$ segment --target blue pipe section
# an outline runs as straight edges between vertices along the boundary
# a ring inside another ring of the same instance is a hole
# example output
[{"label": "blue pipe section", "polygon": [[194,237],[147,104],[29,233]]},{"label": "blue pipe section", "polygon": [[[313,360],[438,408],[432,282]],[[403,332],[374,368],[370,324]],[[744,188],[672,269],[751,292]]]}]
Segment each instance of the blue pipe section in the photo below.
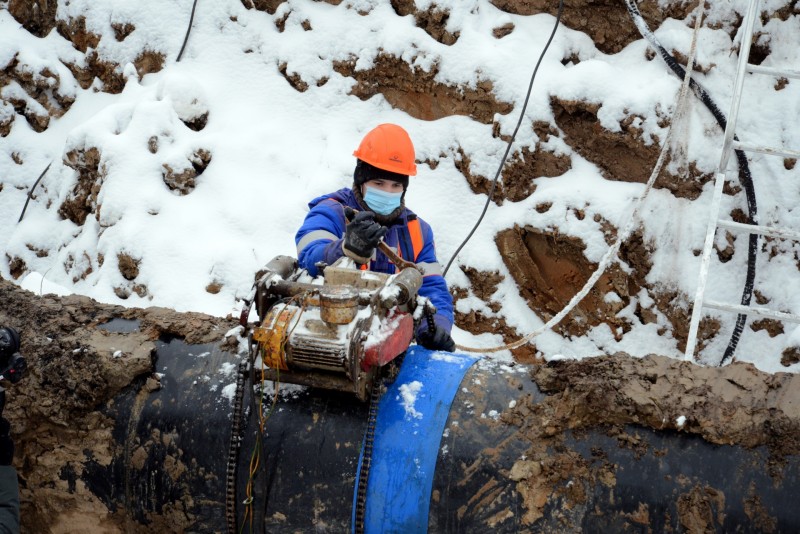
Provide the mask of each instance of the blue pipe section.
[{"label": "blue pipe section", "polygon": [[[457,354],[433,351],[415,345],[408,349],[398,377],[383,396],[379,404],[371,464],[367,485],[364,526],[364,534],[383,533],[427,533],[431,492],[440,443],[453,401],[465,374],[478,358]],[[363,459],[359,459],[359,471]]]}]

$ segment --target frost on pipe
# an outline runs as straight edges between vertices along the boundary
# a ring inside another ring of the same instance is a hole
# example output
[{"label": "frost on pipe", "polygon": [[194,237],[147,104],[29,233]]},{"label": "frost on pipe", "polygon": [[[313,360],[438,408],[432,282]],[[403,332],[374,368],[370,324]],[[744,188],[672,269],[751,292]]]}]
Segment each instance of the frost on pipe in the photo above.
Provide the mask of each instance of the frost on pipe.
[{"label": "frost on pipe", "polygon": [[[387,470],[371,472],[366,494],[367,507],[382,499],[379,524],[413,525],[407,532],[546,532],[572,530],[592,531],[717,529],[750,531],[772,524],[775,531],[798,531],[800,512],[792,505],[790,488],[797,487],[800,464],[798,456],[777,454],[775,442],[753,448],[712,444],[695,435],[632,424],[590,400],[581,405],[555,404],[553,398],[588,394],[570,381],[561,394],[542,394],[532,376],[541,382],[542,368],[566,377],[566,367],[510,365],[481,360],[467,368],[454,358],[452,371],[463,373],[451,400],[437,406],[448,414],[441,435],[425,436],[437,445],[428,453],[401,458],[390,451],[405,444],[397,441],[384,448],[377,439],[373,458],[398,459],[392,476],[433,465],[427,505],[409,517],[408,510],[377,492],[403,491],[402,483],[387,490]],[[226,531],[226,473],[232,406],[219,387],[233,382],[233,375],[220,380],[218,371],[238,358],[212,344],[196,346],[175,340],[157,342],[156,369],[161,375],[161,389],[150,389],[144,382],[118,396],[104,411],[115,420],[114,438],[118,445],[109,464],[86,462],[81,480],[111,511],[128,517],[127,531],[136,532],[169,525],[180,531]],[[368,407],[350,395],[282,384],[275,409],[269,413],[273,390],[268,386],[262,409],[266,415],[259,468],[253,470],[250,508],[244,507],[258,425],[250,407],[236,468],[238,527],[268,532],[350,532],[353,528],[353,499]],[[379,410],[377,429],[406,425],[409,448],[431,404],[420,400],[426,394],[436,399],[439,391],[430,375],[405,364],[389,392],[407,415],[388,420]],[[589,395],[619,397],[610,381],[608,389],[597,388]],[[645,371],[619,379],[653,381]],[[364,532],[375,532],[380,527],[366,522]],[[768,433],[784,432],[776,427],[759,430]],[[446,360],[437,372],[446,373]]]}]

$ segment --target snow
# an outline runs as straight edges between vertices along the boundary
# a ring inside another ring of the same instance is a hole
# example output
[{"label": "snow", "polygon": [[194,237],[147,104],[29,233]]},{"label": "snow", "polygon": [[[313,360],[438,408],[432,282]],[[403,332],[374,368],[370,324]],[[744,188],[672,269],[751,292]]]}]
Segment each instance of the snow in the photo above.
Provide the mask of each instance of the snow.
[{"label": "snow", "polygon": [[53,294],[60,296],[64,296],[72,294],[73,292],[70,288],[64,287],[49,281],[42,275],[37,272],[31,272],[24,277],[19,283],[20,287],[38,295]]},{"label": "snow", "polygon": [[221,393],[222,397],[226,399],[230,402],[233,402],[236,394],[236,384],[232,383],[227,385],[222,388]]},{"label": "snow", "polygon": [[800,325],[792,329],[789,339],[787,343],[787,347],[792,347],[800,349]]},{"label": "snow", "polygon": [[223,362],[223,363],[219,371],[219,373],[225,376],[231,376],[235,374],[237,366],[230,362]]},{"label": "snow", "polygon": [[[366,351],[374,346],[378,346],[391,337],[400,323],[402,316],[398,315],[389,316],[380,318],[376,315],[371,319],[366,339],[363,346]],[[381,290],[382,297],[386,288]]]},{"label": "snow", "polygon": [[680,416],[675,419],[675,424],[678,429],[682,429],[685,425],[687,418],[683,415]]},{"label": "snow", "polygon": [[296,399],[308,392],[308,387],[294,384],[271,381],[262,381],[262,402],[265,404],[272,401],[276,394],[276,386],[277,388],[277,396],[281,399]]},{"label": "snow", "polygon": [[497,410],[490,410],[488,414],[482,412],[480,418],[484,419],[489,418],[495,421],[499,420],[500,414]]},{"label": "snow", "polygon": [[[384,121],[406,127],[415,143],[418,161],[439,161],[434,170],[422,163],[407,192],[407,204],[434,227],[440,263],[446,264],[483,208],[485,195],[474,195],[453,164],[458,146],[470,155],[471,172],[494,177],[506,143],[492,134],[492,127],[459,115],[426,122],[392,108],[381,95],[364,101],[348,94],[354,81],[335,72],[332,62],[355,59],[358,70],[370,67],[379,53],[396,54],[428,72],[435,67],[437,82],[470,86],[489,79],[499,100],[515,103],[514,112],[495,117],[504,136],[513,132],[534,66],[556,19],[549,15],[518,16],[500,11],[487,0],[436,0],[435,5],[450,11],[446,29],[461,32],[455,45],[445,46],[429,38],[410,16],[398,18],[388,0],[352,0],[336,4],[290,0],[281,4],[274,15],[246,9],[239,0],[200,3],[183,59],[176,63],[192,1],[123,3],[76,0],[59,3],[58,17],[84,16],[87,30],[103,35],[96,48],[100,57],[118,64],[127,84],[117,95],[81,88],[64,63],[84,64],[84,56],[55,31],[40,39],[24,31],[5,9],[0,12],[0,66],[14,58],[36,77],[44,66],[58,75],[58,94],[76,99],[70,110],[38,134],[18,115],[9,136],[0,139],[0,211],[1,276],[11,280],[9,258],[20,257],[29,271],[16,283],[36,293],[83,294],[103,302],[237,316],[257,270],[277,254],[295,255],[294,235],[313,197],[351,184],[354,161],[351,153],[367,130]],[[603,179],[598,169],[553,135],[546,146],[572,157],[572,168],[559,178],[538,178],[536,191],[524,201],[490,205],[488,215],[447,275],[449,285],[469,290],[457,310],[501,317],[522,336],[545,324],[523,300],[495,246],[494,235],[515,225],[554,230],[584,240],[586,259],[597,263],[608,247],[593,214],[600,213],[615,226],[624,226],[644,185]],[[585,34],[560,26],[537,76],[517,145],[539,142],[529,121],[552,121],[551,95],[598,103],[600,124],[613,131],[628,114],[639,115],[636,125],[653,144],[666,138],[664,119],[673,115],[680,82],[660,60],[646,61],[647,42],[641,38],[613,56],[599,52]],[[712,188],[708,183],[697,200],[679,199],[662,189],[650,192],[641,211],[644,237],[655,245],[648,283],[694,296]],[[577,358],[624,351],[638,357],[653,353],[682,358],[665,318],[646,326],[636,318],[636,305],[656,311],[645,291],[619,313],[634,325],[620,340],[605,324],[570,339],[548,331],[535,338],[536,350],[546,359]],[[740,137],[767,145],[793,147],[800,136],[800,84],[793,82],[775,92],[772,79],[755,77],[747,83],[739,121]],[[714,68],[695,76],[727,115],[740,35],[730,36],[730,21],[746,9],[746,0],[712,3],[698,37],[697,63]],[[780,157],[751,156],[761,223],[800,228],[798,170],[785,168]],[[778,310],[800,313],[799,244],[771,242],[780,255],[759,255],[757,289]],[[58,208],[76,183],[77,173],[62,161],[71,150],[98,147],[103,184],[96,202],[102,207],[81,226],[58,216]],[[686,151],[685,159],[702,172],[713,172],[719,159],[722,133],[702,104],[692,98],[674,145]],[[745,328],[736,357],[767,371],[800,371],[800,364],[781,366],[781,350],[800,344],[798,331],[790,325],[774,337]],[[745,272],[747,236],[738,236],[734,257],[725,264],[713,259],[708,297],[738,303]],[[799,18],[784,20],[770,19],[766,26],[774,53],[765,64],[792,68],[800,63]],[[200,148],[213,156],[191,193],[181,197],[165,188],[162,177],[163,164],[181,170]],[[502,306],[494,313],[471,292],[461,266],[500,273],[504,277],[492,298]],[[653,32],[667,46],[688,54],[694,19],[683,21],[669,19]],[[139,80],[131,63],[143,49],[164,53],[164,69]],[[710,311],[723,326],[702,356],[711,361],[724,350],[736,317]],[[473,335],[456,325],[453,336],[458,344],[489,348],[504,343],[500,334]],[[120,253],[139,260],[139,275],[131,283],[117,269]],[[53,165],[35,191],[22,222],[16,223],[29,190],[47,164]],[[310,86],[304,93],[292,88],[278,70],[280,64]],[[114,38],[111,23],[131,23],[136,29],[121,42]],[[745,206],[743,194],[723,198],[723,214]],[[206,128],[193,132],[181,122],[209,112]],[[17,83],[1,89],[40,107]],[[512,34],[497,40],[491,30],[508,23],[516,25]],[[143,297],[131,290],[135,282],[148,288]],[[539,214],[533,206],[552,202],[551,210]],[[204,290],[212,281],[222,286],[217,294]],[[585,209],[587,216],[578,221],[571,208]],[[159,143],[156,155],[148,147],[152,137]],[[575,53],[579,64],[560,62]],[[509,351],[492,355],[508,363]],[[435,2],[416,0],[419,10]],[[14,111],[3,105],[0,120]],[[283,32],[274,22],[286,18]]]},{"label": "snow", "polygon": [[413,381],[406,384],[401,384],[399,387],[399,393],[398,397],[405,411],[406,417],[414,419],[422,419],[423,415],[415,409],[416,400],[423,387],[422,383],[418,381]]},{"label": "snow", "polygon": [[443,361],[462,368],[471,364],[473,360],[464,357],[460,355],[441,351],[433,351],[430,357],[432,360]]}]

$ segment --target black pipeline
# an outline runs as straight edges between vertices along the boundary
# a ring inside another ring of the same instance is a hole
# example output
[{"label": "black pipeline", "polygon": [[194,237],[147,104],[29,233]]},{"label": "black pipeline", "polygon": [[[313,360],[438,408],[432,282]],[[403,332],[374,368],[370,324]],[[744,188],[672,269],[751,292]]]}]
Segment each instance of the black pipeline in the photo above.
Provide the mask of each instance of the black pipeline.
[{"label": "black pipeline", "polygon": [[[793,505],[791,488],[797,486],[800,464],[797,457],[786,457],[780,481],[769,476],[769,451],[711,444],[694,435],[636,427],[626,429],[640,440],[641,447],[623,449],[604,427],[567,434],[555,454],[566,452],[588,467],[604,465],[611,477],[595,482],[564,477],[548,494],[540,516],[530,514],[530,489],[537,487],[536,470],[525,457],[533,444],[520,427],[502,417],[517,402],[539,403],[544,397],[530,377],[530,368],[439,353],[435,368],[427,368],[414,347],[381,403],[376,431],[394,436],[375,451],[366,496],[365,532],[374,532],[378,524],[387,532],[398,525],[412,525],[406,532],[484,532],[621,531],[634,528],[683,530],[681,519],[688,489],[695,487],[723,495],[712,502],[722,531],[758,531],[750,504],[757,495],[759,515],[770,518],[777,532],[800,529],[800,511]],[[354,496],[369,406],[345,394],[285,385],[279,387],[276,406],[272,409],[272,384],[266,386],[265,396],[246,399],[245,422],[235,473],[236,500],[226,504],[232,413],[231,391],[240,357],[213,345],[190,345],[176,339],[158,342],[156,368],[160,376],[160,389],[147,388],[145,381],[119,395],[104,411],[115,420],[114,438],[118,445],[109,466],[88,460],[83,466],[83,483],[114,512],[125,513],[134,531],[146,531],[148,523],[181,509],[193,532],[226,532],[226,510],[233,508],[242,532],[351,532],[354,528]],[[417,486],[430,489],[423,512],[384,498],[393,477],[429,477]],[[432,374],[441,374],[448,366],[461,375],[449,401],[438,398]],[[412,450],[418,436],[436,444],[426,458],[410,454],[391,465],[391,448]],[[261,442],[261,466],[252,470],[251,462],[256,443],[258,400],[264,413],[268,413]],[[436,435],[424,435],[423,421],[436,410],[445,410],[443,429]],[[528,473],[521,477],[519,467],[528,465]]]}]

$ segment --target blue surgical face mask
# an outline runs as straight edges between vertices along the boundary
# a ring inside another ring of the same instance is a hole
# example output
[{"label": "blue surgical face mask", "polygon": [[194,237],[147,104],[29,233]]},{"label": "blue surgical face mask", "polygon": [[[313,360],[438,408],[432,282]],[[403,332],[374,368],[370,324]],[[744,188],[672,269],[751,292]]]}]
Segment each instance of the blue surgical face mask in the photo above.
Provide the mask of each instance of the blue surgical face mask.
[{"label": "blue surgical face mask", "polygon": [[393,193],[384,191],[373,187],[366,187],[366,191],[364,195],[364,200],[368,207],[380,215],[388,215],[400,206],[402,192]]}]

